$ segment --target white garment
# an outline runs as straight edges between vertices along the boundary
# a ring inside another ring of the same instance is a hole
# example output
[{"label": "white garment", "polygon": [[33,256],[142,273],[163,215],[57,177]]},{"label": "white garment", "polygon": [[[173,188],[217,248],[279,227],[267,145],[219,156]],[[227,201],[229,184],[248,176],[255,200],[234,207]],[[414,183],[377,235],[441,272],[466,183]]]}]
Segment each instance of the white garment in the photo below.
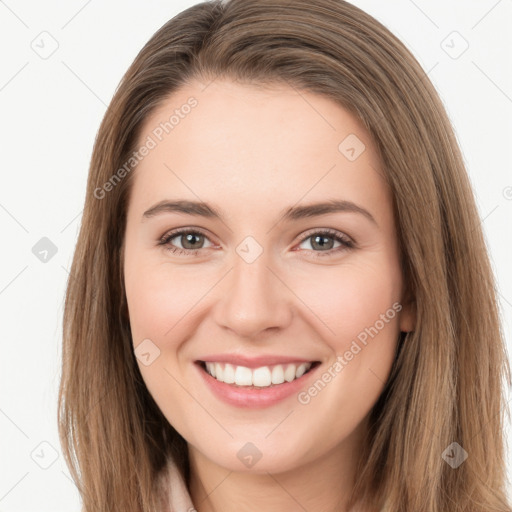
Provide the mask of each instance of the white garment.
[{"label": "white garment", "polygon": [[169,457],[166,469],[163,471],[161,483],[162,487],[162,491],[166,494],[168,502],[167,507],[163,508],[161,512],[197,512],[193,505],[192,501],[185,482],[180,473],[174,461]]}]

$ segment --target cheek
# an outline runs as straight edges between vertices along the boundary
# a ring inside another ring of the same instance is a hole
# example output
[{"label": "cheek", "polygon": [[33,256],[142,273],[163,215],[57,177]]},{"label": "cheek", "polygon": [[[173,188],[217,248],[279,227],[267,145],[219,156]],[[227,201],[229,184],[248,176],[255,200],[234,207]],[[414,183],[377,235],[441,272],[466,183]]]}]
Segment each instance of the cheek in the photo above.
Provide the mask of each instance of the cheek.
[{"label": "cheek", "polygon": [[[133,344],[137,355],[137,347],[149,339],[153,344],[149,351],[155,351],[159,354],[148,366],[137,356],[137,364],[147,388],[168,421],[185,437],[190,436],[190,424],[194,424],[193,417],[200,416],[201,411],[190,398],[190,392],[194,395],[198,392],[188,380],[190,369],[181,367],[179,359],[181,345],[186,346],[187,334],[194,311],[194,306],[209,287],[201,285],[201,280],[189,280],[186,272],[179,269],[169,272],[169,268],[158,264],[141,263],[134,272],[125,276],[125,282]],[[187,381],[186,387],[182,386]]]},{"label": "cheek", "polygon": [[[315,322],[324,334],[324,340],[333,353],[331,361],[310,388],[304,390],[299,400],[310,413],[313,409],[324,410],[330,424],[342,429],[349,425],[353,427],[366,415],[381,394],[392,365],[399,333],[400,293],[401,280],[398,268],[392,265],[383,268],[382,262],[373,265],[367,261],[363,265],[355,264],[341,268],[324,279],[315,279],[315,286],[303,287],[301,293],[308,305],[320,317]],[[338,414],[340,410],[344,411],[343,415]]]},{"label": "cheek", "polygon": [[125,278],[127,299],[133,338],[136,345],[143,338],[153,338],[160,340],[172,338],[172,330],[186,317],[194,312],[193,307],[209,288],[205,282],[186,270],[181,269],[171,272],[162,265],[141,265],[131,276]]},{"label": "cheek", "polygon": [[[374,405],[383,390],[393,363],[399,330],[398,325],[400,307],[400,275],[391,267],[384,271],[381,264],[372,266],[367,263],[363,265],[348,265],[325,278],[315,279],[315,286],[303,286],[298,293],[315,313],[314,330],[323,333],[322,339],[332,353],[332,357],[323,370],[298,396],[298,412],[306,423],[312,438],[321,439],[325,449],[330,449],[339,439],[349,435],[366,416]],[[323,422],[308,421],[308,419],[322,416]],[[327,435],[325,425],[329,425],[329,430],[339,434]]]},{"label": "cheek", "polygon": [[368,330],[374,334],[373,326],[382,334],[381,338],[397,334],[398,317],[400,294],[400,274],[397,268],[390,266],[383,269],[382,262],[372,264],[367,261],[363,264],[351,264],[325,272],[318,272],[307,278],[295,278],[294,290],[314,315],[317,329],[335,352],[339,354],[347,351],[354,339],[364,342],[365,336],[369,337]]}]

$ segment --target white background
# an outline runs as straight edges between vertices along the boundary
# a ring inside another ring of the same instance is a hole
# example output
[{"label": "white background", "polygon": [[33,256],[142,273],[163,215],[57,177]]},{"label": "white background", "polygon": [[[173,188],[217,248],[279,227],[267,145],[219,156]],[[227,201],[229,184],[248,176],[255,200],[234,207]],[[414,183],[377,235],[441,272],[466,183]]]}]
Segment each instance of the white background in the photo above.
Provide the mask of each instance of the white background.
[{"label": "white background", "polygon": [[[61,320],[66,282],[81,218],[89,162],[96,131],[121,77],[144,44],[163,23],[196,1],[127,1],[71,0],[67,2],[0,0],[0,133],[1,149],[0,224],[2,243],[0,274],[1,354],[0,359],[0,511],[80,511],[80,501],[60,452],[56,422],[56,403],[60,369]],[[374,16],[394,32],[413,51],[440,93],[456,131],[473,185],[498,282],[508,351],[512,342],[512,283],[510,266],[512,249],[512,180],[510,147],[512,140],[512,2],[508,0],[474,0],[462,2],[451,0],[356,0],[352,2]],[[44,264],[32,253],[32,247],[43,237],[50,238],[58,252]],[[45,60],[35,50],[43,37],[46,49],[58,44],[57,50]],[[452,57],[463,49],[463,37],[470,47],[456,59]],[[510,475],[512,458],[507,458]]]}]

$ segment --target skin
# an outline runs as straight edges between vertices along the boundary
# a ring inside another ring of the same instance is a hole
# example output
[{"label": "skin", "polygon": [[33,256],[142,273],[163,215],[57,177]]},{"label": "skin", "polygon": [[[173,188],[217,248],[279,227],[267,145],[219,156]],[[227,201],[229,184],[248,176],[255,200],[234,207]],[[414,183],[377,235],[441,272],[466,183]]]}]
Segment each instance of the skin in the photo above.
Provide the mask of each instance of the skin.
[{"label": "skin", "polygon": [[[140,143],[192,95],[199,104],[138,164],[128,207],[124,254],[125,281],[134,349],[146,338],[161,352],[149,366],[138,362],[144,381],[166,418],[187,441],[192,470],[190,492],[197,511],[287,511],[299,510],[343,511],[356,474],[354,469],[367,427],[368,414],[382,392],[392,365],[399,331],[411,331],[414,326],[413,310],[405,301],[391,193],[383,178],[382,166],[369,134],[355,117],[328,98],[282,85],[260,88],[226,80],[216,80],[208,85],[194,80],[172,95],[144,122]],[[316,376],[320,377],[367,327],[371,326],[397,302],[403,307],[308,404],[299,403],[296,394],[264,409],[238,408],[220,401],[202,381],[194,361],[209,353],[266,354],[292,355],[322,362]],[[377,223],[356,212],[338,212],[286,222],[280,219],[285,208],[333,199],[350,200],[371,213]],[[143,218],[144,212],[163,199],[205,201],[223,212],[225,221],[173,212]],[[355,242],[355,247],[336,252],[341,243],[330,237],[326,250],[315,243],[315,234],[329,227]],[[352,162],[337,148],[348,134],[356,134],[366,149]],[[264,252],[249,264],[235,250],[247,236],[253,237]],[[187,244],[185,236],[176,235],[165,247],[157,242],[175,228],[199,228],[204,235]],[[249,441],[263,454],[251,469],[243,465],[236,453]],[[168,248],[188,248],[188,254],[174,254]],[[200,248],[195,255],[189,247]]]}]

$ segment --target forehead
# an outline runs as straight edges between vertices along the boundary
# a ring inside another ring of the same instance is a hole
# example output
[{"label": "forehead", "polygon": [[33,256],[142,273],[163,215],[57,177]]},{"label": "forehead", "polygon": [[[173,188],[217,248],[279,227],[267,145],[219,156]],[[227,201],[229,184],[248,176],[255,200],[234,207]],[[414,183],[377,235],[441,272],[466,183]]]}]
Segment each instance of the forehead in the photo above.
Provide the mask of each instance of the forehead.
[{"label": "forehead", "polygon": [[370,136],[358,119],[331,99],[285,85],[259,87],[222,80],[216,80],[209,84],[194,80],[171,95],[144,122],[139,139],[139,146],[151,141],[151,149],[136,167],[132,198],[141,208],[165,198],[200,200],[236,206],[238,213],[251,213],[275,205],[278,210],[301,201],[348,199],[374,205],[389,206],[389,192],[383,178],[381,165]]}]

